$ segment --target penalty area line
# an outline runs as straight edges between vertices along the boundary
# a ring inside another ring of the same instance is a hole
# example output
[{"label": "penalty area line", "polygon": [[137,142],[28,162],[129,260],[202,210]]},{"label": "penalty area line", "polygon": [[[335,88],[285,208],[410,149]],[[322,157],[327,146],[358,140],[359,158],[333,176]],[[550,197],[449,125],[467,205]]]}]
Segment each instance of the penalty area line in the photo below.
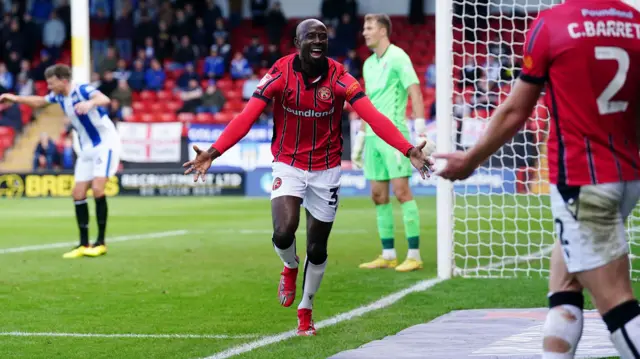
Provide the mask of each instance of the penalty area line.
[{"label": "penalty area line", "polygon": [[[181,236],[191,233],[187,230],[175,230],[173,231],[168,231],[151,233],[132,235],[117,236],[105,239],[107,243],[121,242],[148,239]],[[66,248],[79,244],[75,241],[73,242],[63,242],[17,247],[0,249],[0,255],[5,254],[35,251],[59,248]]]},{"label": "penalty area line", "polygon": [[220,334],[139,334],[127,333],[119,334],[115,333],[111,334],[87,333],[70,333],[48,332],[29,332],[14,331],[10,332],[0,332],[0,336],[13,337],[75,337],[106,338],[126,338],[159,339],[243,339],[258,338],[265,335],[253,334],[242,334],[238,335]]},{"label": "penalty area line", "polygon": [[[443,279],[435,278],[421,281],[403,290],[393,293],[367,305],[359,307],[355,309],[329,318],[316,323],[316,328],[318,329],[331,326],[357,318],[367,313],[388,307],[395,303],[409,294],[426,290],[443,281]],[[296,330],[291,330],[279,334],[262,337],[262,338],[248,343],[242,344],[204,358],[205,359],[224,359],[255,350],[255,349],[276,343],[284,341],[296,336]]]}]

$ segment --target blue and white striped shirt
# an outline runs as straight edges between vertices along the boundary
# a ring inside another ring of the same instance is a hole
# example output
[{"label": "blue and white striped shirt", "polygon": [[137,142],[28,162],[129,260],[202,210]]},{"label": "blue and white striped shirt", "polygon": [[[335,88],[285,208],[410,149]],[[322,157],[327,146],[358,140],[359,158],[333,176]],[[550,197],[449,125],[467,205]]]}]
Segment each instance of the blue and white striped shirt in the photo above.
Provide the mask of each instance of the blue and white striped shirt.
[{"label": "blue and white striped shirt", "polygon": [[85,151],[99,146],[106,146],[110,148],[119,146],[119,137],[115,126],[104,109],[97,107],[92,108],[87,114],[83,115],[77,114],[74,107],[78,103],[89,100],[92,94],[98,90],[94,87],[86,84],[82,85],[74,85],[68,96],[60,95],[51,92],[44,97],[48,103],[55,103],[60,105],[64,113],[70,120],[71,124],[78,134],[81,151]]}]

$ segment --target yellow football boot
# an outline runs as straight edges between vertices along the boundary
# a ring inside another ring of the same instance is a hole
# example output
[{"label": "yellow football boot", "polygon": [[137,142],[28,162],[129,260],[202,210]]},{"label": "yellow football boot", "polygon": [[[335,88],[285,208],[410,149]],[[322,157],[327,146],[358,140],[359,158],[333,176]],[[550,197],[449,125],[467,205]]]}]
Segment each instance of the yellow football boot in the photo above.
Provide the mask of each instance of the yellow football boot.
[{"label": "yellow football boot", "polygon": [[83,257],[85,253],[89,248],[89,247],[79,245],[72,250],[63,254],[63,258],[67,259],[71,259]]},{"label": "yellow football boot", "polygon": [[384,259],[382,255],[370,262],[364,263],[359,266],[359,268],[364,269],[374,269],[391,268],[395,268],[397,265],[397,261],[396,259],[390,260]]},{"label": "yellow football boot", "polygon": [[100,245],[95,245],[91,247],[86,249],[84,253],[85,256],[94,257],[96,257],[107,254],[107,249],[106,245],[102,244]]},{"label": "yellow football boot", "polygon": [[416,270],[424,268],[423,267],[423,262],[421,261],[410,258],[407,258],[404,262],[395,268],[396,271],[401,272],[408,272]]}]

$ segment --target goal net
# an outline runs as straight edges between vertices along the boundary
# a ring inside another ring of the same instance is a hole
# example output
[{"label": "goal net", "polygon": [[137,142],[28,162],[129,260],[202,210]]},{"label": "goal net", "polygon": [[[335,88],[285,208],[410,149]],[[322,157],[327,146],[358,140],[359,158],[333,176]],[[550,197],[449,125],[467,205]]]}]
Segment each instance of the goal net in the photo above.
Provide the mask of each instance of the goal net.
[{"label": "goal net", "polygon": [[[541,97],[525,126],[514,138],[487,161],[472,177],[453,186],[451,233],[452,275],[472,277],[548,277],[550,252],[555,239],[554,222],[550,210],[546,142],[549,125],[549,112]],[[486,128],[490,114],[507,96],[521,69],[523,44],[528,27],[541,10],[547,9],[563,2],[558,0],[452,0],[452,14],[453,20],[451,63],[453,73],[451,117],[455,125],[451,135],[452,149],[467,149],[476,142]],[[628,222],[631,252],[640,254],[640,210],[636,210]],[[632,259],[632,275],[637,281],[639,263],[634,268]]]}]

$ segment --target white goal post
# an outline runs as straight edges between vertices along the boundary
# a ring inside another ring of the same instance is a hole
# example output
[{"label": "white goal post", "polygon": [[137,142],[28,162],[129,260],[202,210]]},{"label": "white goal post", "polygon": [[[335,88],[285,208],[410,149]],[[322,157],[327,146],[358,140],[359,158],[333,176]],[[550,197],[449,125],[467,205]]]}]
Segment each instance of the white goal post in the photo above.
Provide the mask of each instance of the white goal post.
[{"label": "white goal post", "polygon": [[[548,199],[548,174],[545,142],[549,126],[549,112],[541,99],[524,128],[506,145],[486,162],[470,179],[453,184],[440,178],[437,181],[437,254],[438,277],[445,279],[455,276],[500,278],[517,277],[547,277],[549,272],[549,256],[555,236],[553,220]],[[437,0],[436,5],[436,96],[437,152],[446,152],[471,147],[486,126],[489,115],[506,97],[521,68],[524,39],[528,27],[540,11],[558,4],[563,0]],[[640,253],[640,209],[636,209],[627,223],[631,254],[631,273],[634,280],[640,279],[640,265],[634,266],[635,253]],[[639,9],[640,0],[624,0]]]}]

